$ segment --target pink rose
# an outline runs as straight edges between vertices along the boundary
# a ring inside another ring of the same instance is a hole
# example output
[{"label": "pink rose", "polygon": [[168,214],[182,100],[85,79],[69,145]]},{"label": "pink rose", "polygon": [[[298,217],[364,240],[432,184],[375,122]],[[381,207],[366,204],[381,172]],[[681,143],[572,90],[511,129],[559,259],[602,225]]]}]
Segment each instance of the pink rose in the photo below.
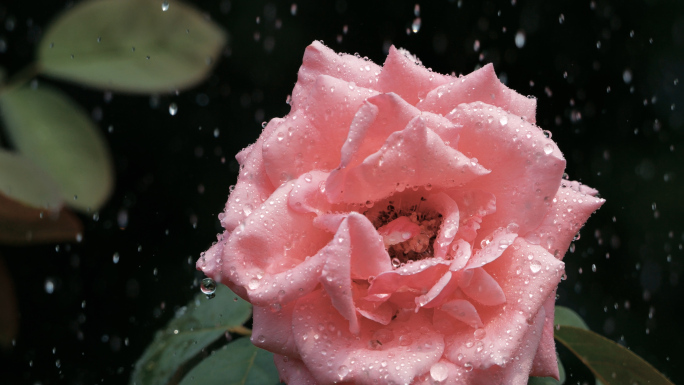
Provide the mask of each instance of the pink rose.
[{"label": "pink rose", "polygon": [[561,179],[566,163],[557,146],[535,124],[536,100],[518,94],[499,82],[490,64],[462,78],[432,73],[407,52],[391,48],[383,67],[358,57],[336,53],[317,41],[306,49],[288,116],[271,120],[256,143],[237,154],[241,167],[238,181],[219,220],[226,229],[219,241],[201,257],[196,266],[208,276],[225,284],[254,305],[253,344],[275,353],[275,361],[283,380],[289,384],[526,384],[529,376],[558,376],[553,334],[554,294],[564,272],[563,256],[580,227],[603,202],[591,188]]}]

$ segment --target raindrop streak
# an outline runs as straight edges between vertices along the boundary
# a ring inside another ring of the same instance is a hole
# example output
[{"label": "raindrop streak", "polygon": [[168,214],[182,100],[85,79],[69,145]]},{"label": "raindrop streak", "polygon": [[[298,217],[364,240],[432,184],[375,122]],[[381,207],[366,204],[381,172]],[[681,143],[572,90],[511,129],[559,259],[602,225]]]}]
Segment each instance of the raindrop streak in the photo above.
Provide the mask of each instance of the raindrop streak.
[{"label": "raindrop streak", "polygon": [[54,284],[52,280],[50,279],[46,279],[44,287],[47,294],[52,294],[54,291]]},{"label": "raindrop streak", "polygon": [[163,12],[168,11],[169,7],[169,3],[168,1],[164,1],[161,6]]},{"label": "raindrop streak", "polygon": [[176,103],[171,103],[169,106],[169,113],[171,116],[175,116],[176,115],[178,111],[178,107],[177,107]]},{"label": "raindrop streak", "polygon": [[414,20],[411,27],[413,33],[418,33],[421,27],[421,24],[422,22],[420,17],[418,17],[414,19]]},{"label": "raindrop streak", "polygon": [[210,299],[215,297],[216,288],[216,284],[214,280],[210,278],[204,278],[201,283],[201,291],[206,295],[207,299]]}]

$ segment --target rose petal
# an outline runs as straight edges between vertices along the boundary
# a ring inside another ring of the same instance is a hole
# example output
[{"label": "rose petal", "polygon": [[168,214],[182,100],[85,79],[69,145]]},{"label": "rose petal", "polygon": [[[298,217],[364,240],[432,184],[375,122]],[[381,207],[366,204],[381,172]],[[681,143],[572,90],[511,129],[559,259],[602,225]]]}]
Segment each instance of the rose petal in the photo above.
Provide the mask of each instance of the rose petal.
[{"label": "rose petal", "polygon": [[[457,363],[459,354],[471,358],[471,364],[476,368],[486,369],[494,365],[504,365],[511,362],[519,348],[527,343],[525,334],[532,326],[543,304],[559,283],[564,265],[541,247],[530,244],[519,237],[499,258],[484,267],[490,276],[495,277],[504,293],[507,301],[505,306],[477,306],[478,313],[484,325],[482,334],[478,340],[474,340],[472,331],[453,328],[446,337],[447,345],[445,356],[453,362]],[[527,256],[532,256],[531,261]]]},{"label": "rose petal", "polygon": [[453,274],[448,270],[430,289],[425,295],[420,296],[415,299],[417,312],[422,306],[427,308],[441,305],[441,301],[435,300],[438,298],[447,298],[458,286],[457,284],[458,280],[453,278]]},{"label": "rose petal", "polygon": [[482,218],[495,212],[496,210],[496,198],[492,193],[480,190],[464,189],[450,189],[445,192],[458,204],[459,212],[460,224],[456,239],[462,239],[468,242],[474,242],[481,224]]},{"label": "rose petal", "polygon": [[493,261],[499,257],[506,249],[506,248],[512,244],[517,237],[517,234],[507,229],[500,228],[486,237],[480,249],[475,251],[475,252],[468,262],[467,267],[472,268],[480,267]]},{"label": "rose petal", "polygon": [[360,86],[367,88],[377,89],[378,76],[381,72],[381,67],[372,62],[347,54],[338,54],[318,41],[315,41],[307,47],[304,54],[303,61],[298,73],[298,79],[292,94],[292,108],[296,110],[306,97],[319,75],[328,75],[349,82],[353,82]]},{"label": "rose petal", "polygon": [[484,305],[489,306],[494,306],[502,304],[506,302],[506,296],[498,283],[483,269],[478,267],[473,269],[467,269],[468,272],[472,271],[472,275],[468,274],[466,279],[461,281],[459,286],[463,292],[471,298]]},{"label": "rose petal", "polygon": [[384,63],[379,77],[378,86],[382,92],[393,92],[399,95],[410,104],[415,105],[428,94],[428,92],[455,79],[452,77],[435,73],[416,62],[416,58],[406,51],[397,49],[392,45],[389,50],[388,55]]},{"label": "rose petal", "polygon": [[[288,202],[289,206],[294,210],[303,213],[314,213],[320,216],[332,210],[334,206],[329,203],[325,194],[321,189],[330,173],[314,170],[301,175],[295,182],[292,190],[289,195]],[[331,230],[333,233],[335,230]]]},{"label": "rose petal", "polygon": [[473,328],[481,328],[483,324],[478,314],[477,310],[473,304],[466,300],[462,299],[456,299],[442,304],[439,310],[464,323]]},{"label": "rose petal", "polygon": [[545,316],[543,328],[541,332],[541,339],[534,358],[530,376],[545,377],[552,377],[558,380],[559,376],[554,335],[554,319],[556,292],[554,289],[542,306],[545,311]]},{"label": "rose petal", "polygon": [[367,158],[359,166],[343,169],[332,173],[326,184],[326,192],[331,202],[357,202],[376,201],[385,197],[394,192],[397,186],[422,186],[430,184],[434,187],[442,187],[453,186],[465,183],[478,176],[485,175],[489,171],[443,143],[441,138],[425,126],[425,119],[419,116],[411,121],[406,129],[391,134],[381,149]]},{"label": "rose petal", "polygon": [[427,294],[437,281],[447,272],[450,261],[434,259],[423,260],[407,264],[400,268],[393,271],[386,272],[377,276],[372,282],[368,292],[368,296],[387,295],[373,298],[379,301],[388,300],[402,308],[414,308],[416,304],[416,297]]},{"label": "rose petal", "polygon": [[458,271],[464,268],[469,260],[471,256],[472,250],[471,245],[463,239],[458,239],[453,242],[449,250],[449,256],[452,261],[449,270],[452,271]]},{"label": "rose petal", "polygon": [[455,201],[445,193],[442,192],[429,195],[424,203],[424,209],[433,210],[441,214],[443,219],[437,236],[433,243],[434,257],[443,259],[446,258],[449,248],[457,233],[459,228],[459,220],[460,216],[458,207]]},{"label": "rose petal", "polygon": [[436,88],[429,92],[423,101],[417,104],[418,109],[446,115],[456,106],[463,103],[471,103],[479,101],[495,106],[500,107],[513,114],[522,117],[530,123],[535,123],[536,99],[523,96],[503,85],[496,76],[493,65],[488,63],[482,68],[467,75],[456,79],[449,83]]},{"label": "rose petal", "polygon": [[279,185],[314,169],[331,170],[340,164],[340,150],[347,136],[350,125],[356,111],[368,97],[377,94],[377,91],[357,86],[329,76],[321,75],[316,80],[305,103],[301,103],[300,108],[292,111],[263,144],[262,148],[265,170],[273,185]]},{"label": "rose petal", "polygon": [[297,359],[285,356],[274,354],[274,361],[280,375],[281,381],[287,384],[318,385],[317,381],[309,371],[304,363]]},{"label": "rose petal", "polygon": [[292,317],[294,309],[294,301],[283,306],[276,304],[267,307],[253,306],[253,324],[251,340],[254,345],[258,347],[280,355],[287,356],[291,358],[298,358],[299,354],[292,334]]},{"label": "rose petal", "polygon": [[330,300],[320,289],[297,301],[293,319],[293,330],[298,349],[306,366],[320,383],[331,383],[345,380],[357,384],[392,383],[408,384],[417,376],[428,371],[431,366],[442,357],[444,343],[442,336],[433,329],[428,319],[422,313],[404,312],[387,326],[381,326],[374,322],[360,318],[361,332],[358,336],[350,333],[347,329],[346,320],[339,315],[330,304]]},{"label": "rose petal", "polygon": [[263,143],[274,133],[276,129],[285,119],[273,118],[264,129],[257,142],[242,150],[236,157],[241,167],[237,182],[234,189],[230,195],[226,204],[221,222],[222,226],[229,232],[239,225],[251,212],[268,198],[275,188],[266,174],[264,166],[262,150]]},{"label": "rose petal", "polygon": [[[558,258],[562,259],[569,247],[574,237],[592,213],[598,209],[605,201],[590,194],[597,191],[590,188],[583,188],[576,184],[560,187],[553,200],[547,214],[540,226],[527,236],[528,240],[541,245]],[[588,194],[580,191],[588,191]]]},{"label": "rose petal", "polygon": [[506,226],[515,221],[519,227],[518,234],[523,235],[539,226],[547,211],[552,198],[557,192],[566,163],[554,142],[544,136],[541,130],[535,126],[499,108],[478,102],[458,106],[447,117],[464,125],[460,135],[459,149],[467,149],[464,155],[477,158],[478,162],[493,172],[474,180],[467,185],[471,188],[484,190],[493,193],[497,200],[496,212],[486,217],[481,225],[480,234],[488,234],[497,228]]},{"label": "rose petal", "polygon": [[259,207],[233,231],[219,255],[212,255],[213,261],[206,258],[206,266],[198,266],[204,273],[218,281],[241,288],[235,292],[257,306],[267,306],[274,303],[284,304],[293,299],[305,294],[318,284],[318,276],[325,260],[318,251],[331,240],[331,234],[315,227],[312,222],[311,214],[300,213],[290,208],[287,202],[294,183],[290,182],[279,188]]}]

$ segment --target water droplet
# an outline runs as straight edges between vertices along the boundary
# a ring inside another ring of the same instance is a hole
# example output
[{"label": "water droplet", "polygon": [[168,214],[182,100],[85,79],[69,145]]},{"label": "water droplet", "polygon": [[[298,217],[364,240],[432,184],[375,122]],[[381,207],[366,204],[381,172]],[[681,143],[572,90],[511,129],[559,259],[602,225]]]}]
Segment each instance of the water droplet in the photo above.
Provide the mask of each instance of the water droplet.
[{"label": "water droplet", "polygon": [[263,335],[259,335],[257,339],[258,342],[260,343],[264,343],[266,341],[266,337]]},{"label": "water droplet", "polygon": [[467,373],[468,372],[469,372],[473,370],[473,366],[470,362],[466,362],[464,365],[464,367]]},{"label": "water droplet", "polygon": [[418,33],[421,27],[421,24],[422,22],[420,17],[418,17],[414,19],[414,20],[411,27],[413,33]]},{"label": "water droplet", "polygon": [[168,11],[169,7],[169,3],[168,1],[164,1],[161,6],[163,12],[164,10],[164,12]]},{"label": "water droplet", "polygon": [[473,49],[476,53],[477,52],[480,50],[480,44],[479,40],[475,40],[473,45]]},{"label": "water droplet", "polygon": [[343,365],[338,368],[338,375],[341,381],[343,379],[349,374],[350,370],[347,366]]},{"label": "water droplet", "polygon": [[503,126],[507,125],[508,121],[507,116],[505,116],[505,115],[501,117],[499,121],[502,126]]},{"label": "water droplet", "polygon": [[632,71],[629,69],[625,69],[623,73],[623,80],[626,84],[630,84],[632,80]]},{"label": "water droplet", "polygon": [[295,16],[297,13],[297,4],[295,3],[293,3],[290,8],[290,11],[291,15]]},{"label": "water droplet", "polygon": [[430,375],[432,379],[438,382],[441,382],[447,379],[448,375],[448,366],[445,364],[440,362],[436,362],[430,369]]},{"label": "water droplet", "polygon": [[521,30],[517,32],[515,36],[515,44],[517,48],[523,48],[525,44],[526,40],[526,37],[524,31]]},{"label": "water droplet", "polygon": [[393,258],[392,261],[392,266],[395,268],[397,268],[401,266],[401,261],[397,258]]},{"label": "water droplet", "polygon": [[207,297],[209,299],[213,298],[215,296],[216,288],[216,284],[214,280],[210,278],[204,278],[201,283],[200,289]]},{"label": "water droplet", "polygon": [[533,273],[537,273],[541,270],[542,266],[540,262],[536,260],[533,260],[530,264],[530,269]]},{"label": "water droplet", "polygon": [[178,111],[178,107],[177,107],[176,103],[171,103],[168,110],[170,115],[173,116],[175,116],[176,115]]},{"label": "water droplet", "polygon": [[53,281],[49,278],[45,280],[45,282],[44,287],[47,294],[52,294],[54,291],[55,286]]},{"label": "water droplet", "polygon": [[547,155],[550,155],[553,151],[553,146],[549,143],[548,143],[543,146],[544,153]]},{"label": "water droplet", "polygon": [[486,333],[486,331],[482,328],[475,330],[474,334],[474,338],[477,340],[481,340],[485,337]]},{"label": "water droplet", "polygon": [[115,252],[113,255],[113,263],[116,264],[119,262],[120,256],[118,252]]}]

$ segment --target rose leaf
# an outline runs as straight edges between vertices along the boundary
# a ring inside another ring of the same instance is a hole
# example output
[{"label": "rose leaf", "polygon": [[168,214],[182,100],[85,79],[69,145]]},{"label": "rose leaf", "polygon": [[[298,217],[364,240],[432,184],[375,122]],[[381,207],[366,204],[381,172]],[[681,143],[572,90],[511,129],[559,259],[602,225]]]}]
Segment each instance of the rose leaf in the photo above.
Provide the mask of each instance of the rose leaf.
[{"label": "rose leaf", "polygon": [[81,2],[58,17],[48,28],[37,49],[38,62],[43,74],[56,78],[106,90],[136,93],[166,93],[191,87],[206,78],[227,40],[227,35],[218,25],[210,21],[196,9],[179,1],[137,0],[99,0]]},{"label": "rose leaf", "polygon": [[233,342],[214,352],[191,370],[184,378],[179,385],[208,384],[243,385],[275,385],[279,383],[279,375],[273,360],[273,354],[254,346],[248,338],[240,338]]},{"label": "rose leaf", "polygon": [[572,326],[587,330],[589,330],[589,328],[582,318],[576,312],[569,308],[562,306],[555,306],[555,313],[554,324],[557,325]]},{"label": "rose leaf", "polygon": [[606,385],[629,385],[638,384],[661,385],[674,385],[670,381],[647,362],[629,350],[614,342],[594,332],[573,326],[558,325],[554,334],[556,340],[566,347],[588,367],[599,381]]},{"label": "rose leaf", "polygon": [[251,305],[242,299],[234,299],[238,297],[224,285],[218,285],[214,299],[207,299],[204,294],[199,294],[187,306],[180,309],[164,329],[158,331],[153,340],[136,364],[131,380],[131,384],[138,385],[162,385],[173,381],[177,383],[189,367],[197,363],[197,358],[202,352],[206,352],[211,345],[224,338],[228,332],[245,330],[242,326],[251,316]]},{"label": "rose leaf", "polygon": [[24,87],[8,91],[0,94],[0,111],[5,124],[7,136],[17,151],[41,169],[57,183],[59,193],[66,204],[81,211],[96,210],[106,201],[113,187],[113,169],[110,153],[102,135],[83,109],[72,101],[60,91],[42,85],[37,88]]}]

